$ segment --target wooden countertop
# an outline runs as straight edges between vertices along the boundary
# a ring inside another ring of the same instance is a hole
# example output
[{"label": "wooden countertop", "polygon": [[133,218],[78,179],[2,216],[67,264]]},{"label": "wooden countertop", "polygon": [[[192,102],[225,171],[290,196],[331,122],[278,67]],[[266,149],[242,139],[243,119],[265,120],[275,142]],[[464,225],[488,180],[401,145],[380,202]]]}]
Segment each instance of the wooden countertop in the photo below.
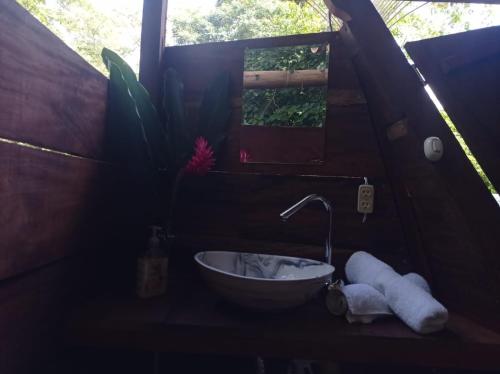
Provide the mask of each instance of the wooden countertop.
[{"label": "wooden countertop", "polygon": [[403,364],[442,367],[484,369],[500,368],[500,335],[484,328],[464,318],[452,314],[448,329],[440,333],[426,336],[417,335],[395,318],[377,321],[369,325],[350,325],[344,319],[330,316],[319,300],[294,310],[275,314],[250,312],[231,305],[220,299],[203,285],[177,287],[166,296],[148,300],[140,300],[133,297],[110,297],[94,300],[79,308],[71,318],[68,327],[68,339],[71,344],[98,347],[129,348],[154,351],[254,355],[270,357],[316,359],[346,362]]}]

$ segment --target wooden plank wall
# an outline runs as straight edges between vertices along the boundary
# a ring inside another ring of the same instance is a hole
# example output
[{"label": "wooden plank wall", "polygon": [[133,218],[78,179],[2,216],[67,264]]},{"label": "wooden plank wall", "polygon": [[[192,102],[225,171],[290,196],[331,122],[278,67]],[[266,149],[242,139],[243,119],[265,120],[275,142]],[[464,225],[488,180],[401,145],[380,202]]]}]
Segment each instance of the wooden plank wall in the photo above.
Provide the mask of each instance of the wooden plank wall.
[{"label": "wooden plank wall", "polygon": [[64,317],[71,300],[82,295],[81,285],[91,285],[91,276],[96,273],[95,266],[86,264],[87,254],[97,249],[99,230],[108,209],[106,201],[103,197],[103,177],[109,170],[109,166],[99,160],[103,147],[107,80],[56,37],[13,0],[0,0],[0,202],[1,206],[0,245],[0,373],[32,373],[57,350]]},{"label": "wooden plank wall", "polygon": [[[256,241],[253,250],[272,251],[258,243],[281,242],[316,246],[319,258],[326,233],[327,216],[319,206],[301,212],[285,224],[280,221],[278,213],[308,194],[319,193],[333,201],[335,225],[335,247],[353,250],[365,249],[381,254],[398,254],[402,259],[406,257],[400,221],[372,127],[367,105],[345,48],[336,33],[315,34],[165,48],[164,68],[172,67],[180,73],[185,83],[186,99],[191,105],[197,105],[203,90],[214,76],[221,71],[229,71],[232,78],[233,110],[229,139],[218,161],[217,171],[203,178],[186,179],[176,206],[176,232],[183,237],[212,236],[215,242],[229,242],[236,248],[252,249],[249,241]],[[241,164],[239,158],[244,49],[320,43],[331,43],[328,103],[326,125],[326,157],[323,165],[295,165]],[[376,187],[375,213],[363,224],[361,215],[356,212],[357,189],[365,175]],[[212,246],[207,239],[198,243],[200,249]],[[285,254],[291,246],[283,245],[275,250]]]},{"label": "wooden plank wall", "polygon": [[284,129],[281,127],[272,127],[256,125],[246,125],[240,127],[239,131],[240,141],[240,149],[245,151],[246,156],[249,162],[264,163],[277,162],[287,164],[319,164],[323,163],[326,151],[325,148],[325,135],[326,133],[324,128],[301,127],[291,127]]},{"label": "wooden plank wall", "polygon": [[[457,141],[431,101],[418,76],[412,68],[374,7],[369,0],[350,1],[344,0],[333,0],[334,4],[351,17],[340,32],[347,45],[351,45],[352,59],[361,78],[384,154],[384,158],[397,198],[398,205],[410,213],[404,228],[413,228],[421,242],[412,249],[418,254],[422,254],[434,281],[434,292],[453,311],[462,313],[492,328],[499,328],[500,294],[498,290],[500,258],[498,254],[500,209],[470,163]],[[422,150],[423,141],[430,136],[439,136],[444,144],[444,157],[439,162],[431,163],[425,157]],[[394,136],[393,129],[404,128]]]},{"label": "wooden plank wall", "polygon": [[101,122],[106,102],[101,100],[105,92],[105,79],[40,23],[34,21],[32,16],[15,5],[13,0],[0,0],[2,6],[0,44],[2,48],[0,52],[2,67],[0,73],[2,109],[0,113],[0,137],[13,139],[48,148],[54,148],[69,153],[95,159],[100,158],[104,128],[96,128],[95,123]]},{"label": "wooden plank wall", "polygon": [[405,47],[426,78],[477,159],[496,188],[500,190],[500,111],[498,107],[500,103],[500,26],[464,32],[463,33],[409,43]]}]

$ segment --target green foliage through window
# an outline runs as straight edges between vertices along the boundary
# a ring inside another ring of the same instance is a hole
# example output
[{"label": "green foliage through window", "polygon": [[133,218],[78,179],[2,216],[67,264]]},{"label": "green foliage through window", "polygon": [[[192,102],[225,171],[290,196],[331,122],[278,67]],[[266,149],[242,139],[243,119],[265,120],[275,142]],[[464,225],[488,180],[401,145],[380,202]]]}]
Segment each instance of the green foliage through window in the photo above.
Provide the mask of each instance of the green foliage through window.
[{"label": "green foliage through window", "polygon": [[101,59],[101,50],[105,47],[111,48],[125,58],[137,72],[138,64],[140,37],[142,0],[120,2],[116,1],[92,0],[18,0],[19,4],[25,8],[43,24],[97,69],[107,75],[107,71]]},{"label": "green foliage through window", "polygon": [[322,127],[326,116],[326,103],[327,87],[309,87],[306,88],[258,89],[249,89],[244,91],[243,98],[243,116],[245,125],[285,126],[296,127]]},{"label": "green foliage through window", "polygon": [[[245,89],[243,93],[243,125],[250,125],[305,127],[322,127],[326,116],[327,85],[316,87],[295,87],[279,88]],[[323,71],[328,69],[329,51],[329,44],[309,45],[270,48],[245,49],[245,71],[285,71],[292,72],[296,70],[318,70]]]}]

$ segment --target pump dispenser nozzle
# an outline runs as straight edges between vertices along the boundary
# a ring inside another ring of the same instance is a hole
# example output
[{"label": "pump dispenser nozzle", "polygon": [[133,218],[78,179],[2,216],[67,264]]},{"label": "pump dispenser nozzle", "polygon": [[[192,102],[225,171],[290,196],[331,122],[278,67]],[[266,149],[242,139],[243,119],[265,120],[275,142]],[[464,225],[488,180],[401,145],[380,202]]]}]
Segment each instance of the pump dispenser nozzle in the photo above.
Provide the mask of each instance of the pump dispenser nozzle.
[{"label": "pump dispenser nozzle", "polygon": [[151,230],[151,235],[149,241],[149,251],[151,256],[156,256],[154,257],[160,256],[162,255],[160,247],[161,240],[160,237],[162,234],[162,228],[159,226],[150,226]]}]

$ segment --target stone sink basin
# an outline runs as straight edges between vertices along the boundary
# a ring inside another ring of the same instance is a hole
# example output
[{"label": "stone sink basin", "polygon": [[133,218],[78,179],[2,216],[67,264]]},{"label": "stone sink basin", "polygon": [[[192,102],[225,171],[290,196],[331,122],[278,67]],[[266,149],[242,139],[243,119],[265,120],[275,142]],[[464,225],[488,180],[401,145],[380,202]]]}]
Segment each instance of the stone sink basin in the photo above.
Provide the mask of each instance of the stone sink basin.
[{"label": "stone sink basin", "polygon": [[198,253],[193,257],[197,263],[203,278],[214,291],[226,299],[242,306],[260,310],[273,310],[290,308],[298,306],[315,297],[331,278],[335,268],[328,264],[313,260],[293,257],[224,251],[207,251]]}]

